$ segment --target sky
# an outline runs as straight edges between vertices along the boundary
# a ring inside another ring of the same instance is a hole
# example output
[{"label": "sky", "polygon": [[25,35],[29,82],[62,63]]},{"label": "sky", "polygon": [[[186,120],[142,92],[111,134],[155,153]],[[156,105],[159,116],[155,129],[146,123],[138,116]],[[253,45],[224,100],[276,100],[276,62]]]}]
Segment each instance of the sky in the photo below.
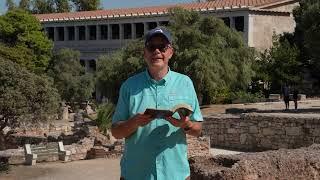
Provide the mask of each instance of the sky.
[{"label": "sky", "polygon": [[[123,8],[133,7],[137,7],[150,6],[159,5],[174,4],[178,3],[195,2],[195,0],[101,0],[101,2],[103,6],[104,9]],[[0,0],[0,14],[3,14],[6,10],[6,0]],[[19,2],[19,0],[14,0],[17,2]]]}]

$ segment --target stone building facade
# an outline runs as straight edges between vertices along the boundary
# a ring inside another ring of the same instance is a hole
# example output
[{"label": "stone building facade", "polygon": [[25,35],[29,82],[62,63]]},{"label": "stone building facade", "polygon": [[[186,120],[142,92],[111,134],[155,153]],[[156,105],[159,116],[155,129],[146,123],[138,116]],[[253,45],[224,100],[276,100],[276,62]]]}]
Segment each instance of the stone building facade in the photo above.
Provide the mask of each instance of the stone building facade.
[{"label": "stone building facade", "polygon": [[82,12],[64,13],[46,14],[36,15],[42,24],[49,38],[53,40],[55,50],[63,48],[69,48],[81,51],[81,62],[89,72],[95,70],[96,59],[101,55],[107,54],[125,46],[130,40],[143,37],[149,29],[159,26],[167,25],[170,21],[169,8],[180,7],[189,10],[197,11],[206,16],[214,16],[222,19],[227,26],[236,30],[242,34],[245,41],[249,47],[253,47],[259,50],[264,50],[272,45],[272,36],[275,34],[281,34],[285,32],[294,32],[295,23],[292,14],[292,9],[298,5],[298,0],[216,0],[211,2],[191,3],[180,4],[174,5],[160,6],[103,10]]}]

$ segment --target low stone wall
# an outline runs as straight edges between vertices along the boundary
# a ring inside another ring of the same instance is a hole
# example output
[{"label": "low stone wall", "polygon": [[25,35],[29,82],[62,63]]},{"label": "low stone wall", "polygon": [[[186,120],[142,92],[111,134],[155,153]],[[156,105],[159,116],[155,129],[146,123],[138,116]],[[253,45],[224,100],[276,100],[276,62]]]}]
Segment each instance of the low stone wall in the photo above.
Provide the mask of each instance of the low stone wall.
[{"label": "low stone wall", "polygon": [[237,155],[223,155],[212,157],[213,156],[202,157],[204,156],[193,157],[189,159],[191,172],[191,179],[200,180],[223,180],[221,179],[236,180],[277,179],[320,179],[320,145],[316,144],[308,148],[292,149],[284,149],[273,151],[269,151],[254,153],[245,153]]},{"label": "low stone wall", "polygon": [[243,114],[239,116],[231,115],[221,115],[206,117],[203,126],[204,134],[210,137],[211,147],[217,147],[247,151],[254,151],[273,150],[281,148],[294,148],[305,147],[315,143],[320,143],[320,119],[319,115],[313,114],[300,114],[278,113],[250,113],[246,114]]}]

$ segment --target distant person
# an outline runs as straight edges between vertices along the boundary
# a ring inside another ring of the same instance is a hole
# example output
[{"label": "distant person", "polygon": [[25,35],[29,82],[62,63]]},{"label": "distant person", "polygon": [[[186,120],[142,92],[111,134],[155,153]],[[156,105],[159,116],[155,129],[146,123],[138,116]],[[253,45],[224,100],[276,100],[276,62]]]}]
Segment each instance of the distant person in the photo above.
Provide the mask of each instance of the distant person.
[{"label": "distant person", "polygon": [[298,93],[299,93],[297,88],[294,88],[293,95],[293,99],[295,106],[295,110],[297,110],[298,102],[297,104],[298,97]]},{"label": "distant person", "polygon": [[283,95],[283,99],[285,103],[285,108],[286,106],[285,110],[288,110],[289,108],[290,93],[289,87],[285,84],[283,87],[282,91]]}]

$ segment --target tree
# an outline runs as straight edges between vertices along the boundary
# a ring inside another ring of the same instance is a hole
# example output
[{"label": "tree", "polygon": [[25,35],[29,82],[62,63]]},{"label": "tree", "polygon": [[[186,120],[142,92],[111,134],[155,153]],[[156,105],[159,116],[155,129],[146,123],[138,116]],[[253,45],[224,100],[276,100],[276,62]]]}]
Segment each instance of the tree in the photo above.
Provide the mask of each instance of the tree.
[{"label": "tree", "polygon": [[127,47],[114,53],[112,56],[102,56],[98,58],[97,63],[97,70],[96,74],[97,78],[97,87],[101,92],[101,97],[106,97],[115,104],[117,102],[119,90],[122,83],[129,77],[135,74],[144,70],[145,69],[144,62],[141,58],[143,57],[143,40],[136,40],[129,43]]},{"label": "tree", "polygon": [[25,67],[33,72],[44,72],[48,65],[51,57],[51,53],[53,46],[52,41],[48,39],[39,21],[32,15],[22,10],[17,9],[12,11],[8,11],[5,15],[0,16],[0,57],[4,57],[9,60],[13,61]]},{"label": "tree", "polygon": [[[229,28],[224,25],[223,21],[213,17],[202,17],[198,12],[192,12],[180,9],[172,9],[172,15],[173,23],[169,26],[174,38],[174,44],[175,54],[169,63],[172,69],[187,75],[193,80],[198,95],[204,104],[219,102],[221,98],[226,98],[231,91],[245,90],[248,86],[254,73],[252,66],[255,57],[254,51],[245,45],[240,34]],[[143,52],[142,50],[144,45],[142,40],[134,42],[122,50],[110,57],[101,57],[98,61],[97,76],[99,89],[102,89],[103,95],[116,102],[117,97],[117,93],[122,82],[130,76],[136,73],[144,70]]]},{"label": "tree", "polygon": [[299,50],[296,46],[289,43],[287,39],[281,39],[279,36],[274,38],[273,46],[269,49],[264,52],[261,56],[261,58],[256,61],[258,67],[257,70],[257,79],[262,80],[267,83],[270,84],[270,88],[272,92],[281,93],[281,86],[285,83],[289,85],[297,85],[301,82],[302,76],[302,66],[301,68],[302,63],[298,61],[299,54]]},{"label": "tree", "polygon": [[6,126],[13,128],[23,123],[34,123],[51,119],[58,109],[59,95],[57,91],[53,86],[52,81],[45,76],[40,76],[29,72],[24,68],[13,62],[2,58],[0,58],[0,147],[5,149],[5,143],[3,144],[5,137],[3,130]]},{"label": "tree", "polygon": [[171,61],[171,67],[177,71],[190,76],[193,81],[200,100],[206,104],[220,102],[233,91],[246,90],[254,73],[252,66],[255,56],[255,52],[246,46],[240,34],[234,30],[227,27],[223,22],[223,21],[214,17],[204,17],[196,12],[191,12],[180,9],[173,9],[172,12],[174,24],[173,22],[170,27],[174,35],[175,39],[174,45],[176,54]]},{"label": "tree", "polygon": [[48,74],[54,79],[54,83],[60,94],[63,100],[72,103],[74,108],[75,103],[79,103],[90,100],[95,88],[95,84],[94,80],[93,75],[89,73],[85,73],[85,68],[81,66],[80,61],[80,57],[79,59],[80,54],[78,51],[74,51],[69,49],[62,49],[54,55],[53,59],[52,66],[49,70]]},{"label": "tree", "polygon": [[89,11],[98,10],[100,7],[100,0],[72,0],[73,4],[74,3],[76,11]]},{"label": "tree", "polygon": [[31,4],[30,0],[21,0],[19,4],[19,8],[25,10],[26,11],[30,11],[30,4]]},{"label": "tree", "polygon": [[69,3],[69,0],[55,0],[56,10],[57,13],[69,12],[71,11],[71,7]]},{"label": "tree", "polygon": [[295,42],[301,51],[300,58],[304,60],[304,64],[310,70],[312,74],[318,81],[317,85],[320,86],[320,60],[319,62],[320,56],[320,30],[319,32],[320,24],[320,2],[317,0],[302,0],[299,7],[294,10],[294,15],[296,23],[295,36]]},{"label": "tree", "polygon": [[8,10],[12,10],[16,8],[16,6],[13,0],[6,0],[6,5],[8,9]]},{"label": "tree", "polygon": [[55,11],[55,0],[34,0],[33,3],[33,8],[32,12],[35,14],[39,14],[54,13]]}]

